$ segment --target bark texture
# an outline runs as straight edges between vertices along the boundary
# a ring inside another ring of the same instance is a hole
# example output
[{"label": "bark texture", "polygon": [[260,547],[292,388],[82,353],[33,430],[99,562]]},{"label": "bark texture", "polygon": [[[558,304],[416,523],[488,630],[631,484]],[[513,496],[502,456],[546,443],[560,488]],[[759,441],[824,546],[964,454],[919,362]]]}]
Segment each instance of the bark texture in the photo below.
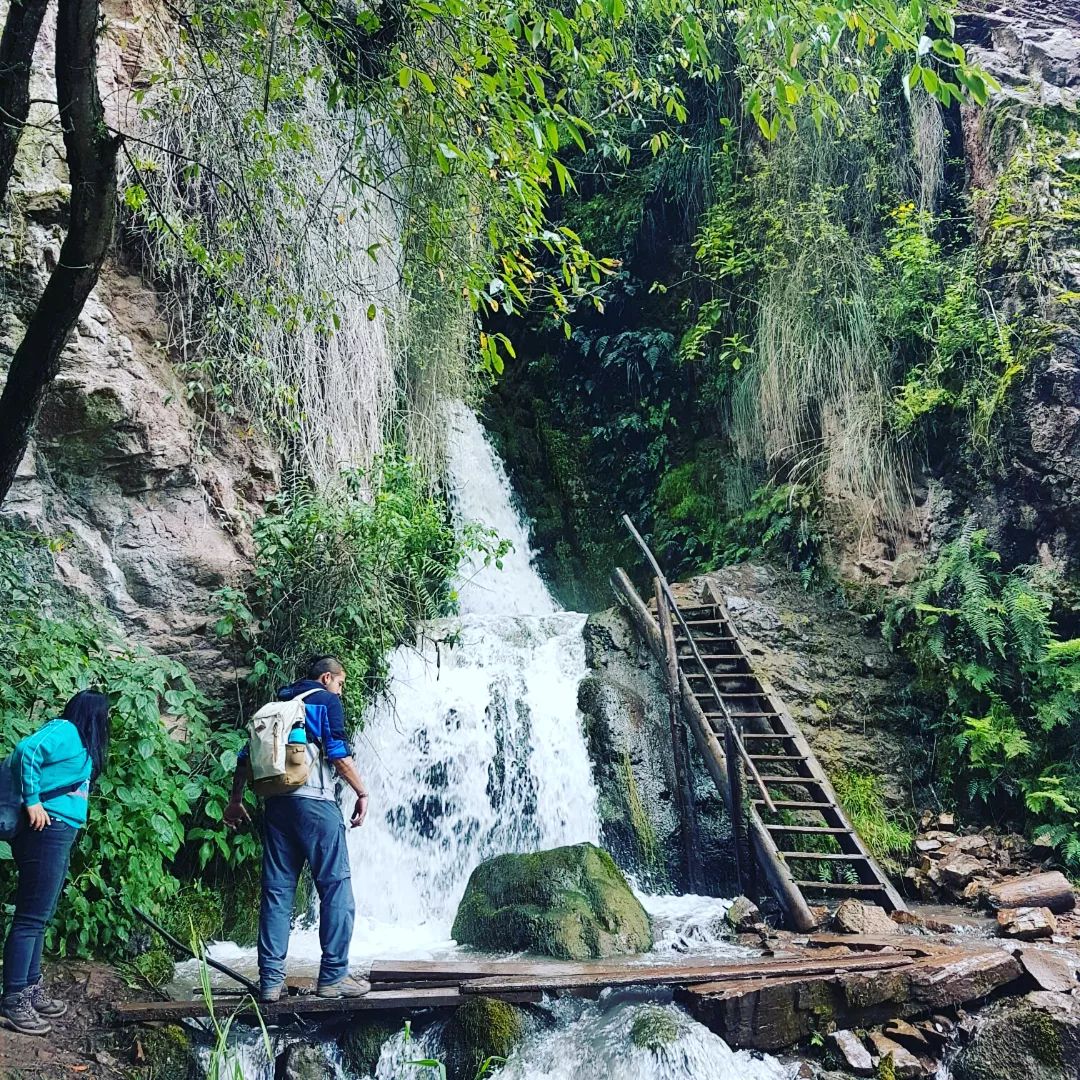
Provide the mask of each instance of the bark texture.
[{"label": "bark texture", "polygon": [[20,138],[29,113],[30,99],[30,78],[34,51],[47,6],[48,0],[12,0],[0,40],[0,207],[6,198]]}]

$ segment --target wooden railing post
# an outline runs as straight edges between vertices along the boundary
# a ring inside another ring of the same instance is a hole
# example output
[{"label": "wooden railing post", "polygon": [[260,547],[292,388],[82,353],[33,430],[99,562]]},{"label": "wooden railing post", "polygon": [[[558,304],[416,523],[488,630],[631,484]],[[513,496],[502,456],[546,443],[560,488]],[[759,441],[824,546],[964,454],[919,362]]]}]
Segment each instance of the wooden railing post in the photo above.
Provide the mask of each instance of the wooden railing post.
[{"label": "wooden railing post", "polygon": [[666,662],[665,669],[674,770],[676,802],[679,818],[685,888],[693,892],[700,891],[699,839],[692,784],[687,733],[681,718],[680,692],[678,659],[671,617],[659,578],[654,578],[654,589],[659,624],[663,639]]}]

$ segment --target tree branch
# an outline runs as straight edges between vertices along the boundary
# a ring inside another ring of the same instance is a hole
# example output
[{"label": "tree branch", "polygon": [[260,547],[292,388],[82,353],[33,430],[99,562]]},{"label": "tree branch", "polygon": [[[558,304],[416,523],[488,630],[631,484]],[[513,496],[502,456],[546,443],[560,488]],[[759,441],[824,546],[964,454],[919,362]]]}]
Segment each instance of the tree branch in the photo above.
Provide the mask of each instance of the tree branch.
[{"label": "tree branch", "polygon": [[12,361],[0,401],[0,503],[6,498],[25,451],[47,387],[59,371],[62,351],[93,287],[112,242],[117,208],[117,155],[121,141],[108,131],[97,84],[98,0],[59,0],[57,34],[56,87],[71,187],[70,220],[57,267],[53,270]]}]

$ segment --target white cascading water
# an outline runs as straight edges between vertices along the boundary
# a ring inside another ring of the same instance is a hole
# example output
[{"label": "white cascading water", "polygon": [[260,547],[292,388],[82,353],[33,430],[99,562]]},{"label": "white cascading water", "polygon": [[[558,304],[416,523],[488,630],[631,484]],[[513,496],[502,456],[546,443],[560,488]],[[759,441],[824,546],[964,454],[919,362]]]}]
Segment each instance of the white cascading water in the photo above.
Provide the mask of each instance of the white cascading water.
[{"label": "white cascading water", "polygon": [[[501,569],[474,564],[462,570],[459,616],[427,624],[419,649],[401,648],[391,658],[388,694],[370,713],[353,749],[371,792],[371,819],[348,837],[358,916],[353,945],[353,960],[433,955],[454,949],[449,929],[469,875],[478,863],[496,854],[599,839],[596,793],[577,708],[577,687],[586,670],[582,633],[585,616],[560,611],[536,570],[526,528],[515,510],[507,475],[475,416],[462,404],[448,407],[449,445],[448,481],[456,519],[487,524],[515,545]],[[596,1001],[565,999],[550,1004],[550,1023],[536,1024],[497,1075],[507,1080],[754,1080],[788,1080],[796,1066],[733,1050],[671,1003],[670,996],[629,992],[605,993]],[[653,919],[656,942],[650,961],[742,951],[724,941],[723,917],[728,901],[699,897],[642,897]],[[437,1070],[411,1063],[439,1053],[439,1024],[407,1043],[402,1033],[384,1044],[375,1080],[437,1080]],[[674,1027],[672,1040],[654,1050],[636,1044],[632,1031],[643,1010],[666,1010]],[[254,1034],[234,1052],[245,1080],[269,1080],[273,1071]],[[317,966],[319,950],[315,931],[293,932],[290,968]]]},{"label": "white cascading water", "polygon": [[560,611],[534,567],[526,528],[514,509],[508,477],[475,415],[463,403],[448,405],[448,484],[456,520],[483,523],[514,545],[500,568],[477,559],[461,569],[459,616],[427,623],[419,648],[400,648],[390,660],[389,692],[368,717],[353,749],[372,793],[370,822],[349,836],[358,917],[354,951],[357,957],[421,952],[448,945],[454,915],[471,871],[483,860],[504,852],[523,852],[599,838],[596,796],[577,709],[577,687],[586,670],[582,628],[585,616]]}]

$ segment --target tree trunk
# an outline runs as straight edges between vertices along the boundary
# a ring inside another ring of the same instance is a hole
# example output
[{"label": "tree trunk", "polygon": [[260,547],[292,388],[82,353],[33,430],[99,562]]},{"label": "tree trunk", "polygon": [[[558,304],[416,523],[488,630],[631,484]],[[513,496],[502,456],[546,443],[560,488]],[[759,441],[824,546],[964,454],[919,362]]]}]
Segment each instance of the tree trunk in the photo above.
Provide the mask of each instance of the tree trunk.
[{"label": "tree trunk", "polygon": [[11,0],[0,43],[0,207],[5,201],[21,134],[28,115],[30,102],[29,85],[34,49],[49,0]]},{"label": "tree trunk", "polygon": [[25,335],[12,360],[0,402],[0,503],[6,498],[25,451],[47,387],[59,370],[61,353],[98,278],[100,268],[112,242],[116,213],[116,160],[120,141],[109,134],[97,85],[98,0],[59,0],[57,38],[56,87],[71,187],[69,227],[55,268],[29,321]]}]

